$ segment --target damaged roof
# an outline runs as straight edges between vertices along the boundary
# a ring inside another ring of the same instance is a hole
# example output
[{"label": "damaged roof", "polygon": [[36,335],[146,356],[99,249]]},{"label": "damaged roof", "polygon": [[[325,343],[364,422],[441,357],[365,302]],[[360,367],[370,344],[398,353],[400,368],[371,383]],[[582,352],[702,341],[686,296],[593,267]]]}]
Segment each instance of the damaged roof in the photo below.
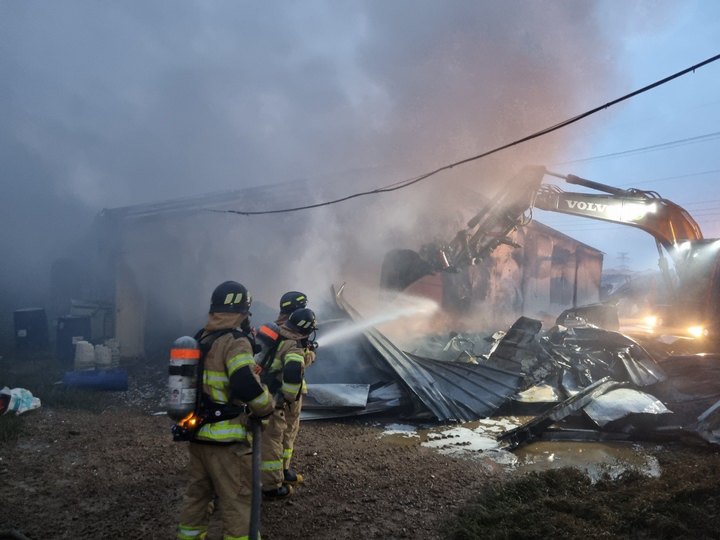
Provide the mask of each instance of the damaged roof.
[{"label": "damaged roof", "polygon": [[[627,336],[590,325],[571,327],[557,326],[542,334],[540,321],[521,317],[498,339],[488,354],[460,355],[452,358],[473,358],[477,363],[426,357],[404,351],[374,327],[368,326],[355,340],[356,351],[362,350],[357,341],[363,341],[372,352],[373,374],[369,386],[357,386],[357,399],[349,403],[342,384],[335,389],[317,387],[318,397],[326,403],[302,415],[305,419],[346,416],[399,409],[406,418],[444,422],[468,422],[524,407],[524,394],[538,388],[549,388],[551,392],[537,393],[543,399],[528,402],[536,409],[530,421],[501,435],[497,438],[513,448],[539,439],[562,440],[669,440],[687,436],[720,445],[720,404],[717,400],[720,384],[716,377],[707,377],[719,369],[718,355],[700,355],[669,357],[661,365],[669,369],[669,375],[643,347]],[[334,295],[336,306],[344,315],[347,322],[366,324],[359,312],[345,299],[342,286]],[[351,362],[362,372],[369,374],[357,355],[352,355]],[[318,358],[324,353],[321,346]]]},{"label": "damaged roof", "polygon": [[[377,329],[370,327],[364,333],[366,338],[399,378],[416,403],[419,415],[423,408],[438,421],[469,421],[489,416],[493,413],[518,390],[524,375],[491,366],[433,360],[410,355],[402,351]],[[343,287],[335,293],[337,305],[342,309],[355,321],[361,320],[361,315],[348,303],[343,294]]]}]

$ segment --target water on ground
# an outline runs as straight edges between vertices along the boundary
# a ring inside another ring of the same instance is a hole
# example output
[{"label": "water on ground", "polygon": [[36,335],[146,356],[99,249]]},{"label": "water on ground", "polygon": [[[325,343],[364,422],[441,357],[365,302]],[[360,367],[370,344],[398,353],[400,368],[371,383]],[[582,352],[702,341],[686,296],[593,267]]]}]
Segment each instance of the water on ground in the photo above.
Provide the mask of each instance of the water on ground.
[{"label": "water on ground", "polygon": [[453,426],[422,426],[394,423],[384,425],[382,437],[399,446],[419,445],[441,453],[463,459],[481,460],[488,468],[494,470],[503,469],[519,473],[569,467],[581,469],[594,481],[605,475],[615,479],[625,471],[632,470],[649,477],[659,477],[661,468],[653,453],[657,445],[612,442],[540,441],[525,445],[510,452],[495,439],[499,434],[522,424],[526,420],[515,416],[481,420]]}]

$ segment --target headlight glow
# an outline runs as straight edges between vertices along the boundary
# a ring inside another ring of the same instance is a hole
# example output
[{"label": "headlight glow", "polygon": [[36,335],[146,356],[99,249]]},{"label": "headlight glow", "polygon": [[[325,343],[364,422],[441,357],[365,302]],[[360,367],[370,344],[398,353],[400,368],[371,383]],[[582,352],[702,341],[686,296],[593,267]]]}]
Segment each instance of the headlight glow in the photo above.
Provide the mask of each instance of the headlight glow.
[{"label": "headlight glow", "polygon": [[644,325],[650,328],[654,328],[658,325],[659,321],[657,316],[653,315],[649,316],[647,316],[643,319]]},{"label": "headlight glow", "polygon": [[699,338],[703,337],[707,335],[707,331],[704,327],[700,326],[692,326],[688,328],[688,332],[692,337]]}]

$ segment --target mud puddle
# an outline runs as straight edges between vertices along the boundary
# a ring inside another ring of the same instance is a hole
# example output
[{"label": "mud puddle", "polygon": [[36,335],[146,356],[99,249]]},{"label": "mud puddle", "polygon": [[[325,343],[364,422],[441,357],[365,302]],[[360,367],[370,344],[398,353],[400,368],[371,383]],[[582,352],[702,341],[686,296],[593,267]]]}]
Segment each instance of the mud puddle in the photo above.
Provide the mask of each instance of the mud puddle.
[{"label": "mud puddle", "polygon": [[381,437],[396,446],[420,446],[433,449],[443,454],[465,459],[481,460],[490,470],[506,470],[520,473],[570,467],[582,470],[594,481],[604,476],[616,478],[626,471],[632,470],[649,477],[659,477],[661,468],[653,453],[658,445],[647,445],[611,442],[577,442],[573,441],[551,442],[542,441],[526,445],[511,452],[497,442],[496,435],[523,424],[526,419],[517,417],[506,417],[476,421],[455,426],[419,426],[407,424],[385,424]]}]

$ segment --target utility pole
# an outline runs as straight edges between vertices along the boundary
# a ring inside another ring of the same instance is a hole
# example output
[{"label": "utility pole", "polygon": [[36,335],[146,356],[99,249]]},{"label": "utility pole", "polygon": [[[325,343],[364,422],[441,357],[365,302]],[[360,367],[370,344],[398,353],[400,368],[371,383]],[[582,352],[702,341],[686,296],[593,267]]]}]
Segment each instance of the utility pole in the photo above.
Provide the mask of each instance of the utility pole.
[{"label": "utility pole", "polygon": [[619,252],[617,257],[620,261],[619,270],[624,274],[629,274],[629,269],[628,262],[630,258],[628,252]]}]

